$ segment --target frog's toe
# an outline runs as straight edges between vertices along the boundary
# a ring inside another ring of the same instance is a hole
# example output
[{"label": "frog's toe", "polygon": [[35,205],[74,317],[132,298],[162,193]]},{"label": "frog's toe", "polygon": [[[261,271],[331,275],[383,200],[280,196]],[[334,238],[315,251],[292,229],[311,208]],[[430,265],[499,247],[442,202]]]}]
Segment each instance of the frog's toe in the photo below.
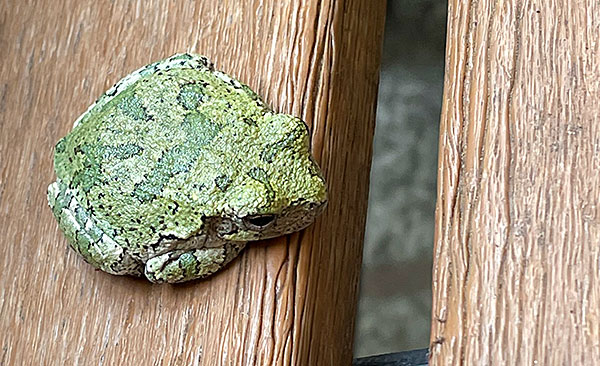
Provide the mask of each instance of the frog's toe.
[{"label": "frog's toe", "polygon": [[176,250],[151,258],[146,262],[145,271],[145,275],[151,282],[158,283],[162,283],[166,282],[171,283],[183,282],[205,277],[217,271],[222,268],[242,250],[246,243],[241,242],[230,242],[221,247],[213,248],[207,248],[188,250]]}]

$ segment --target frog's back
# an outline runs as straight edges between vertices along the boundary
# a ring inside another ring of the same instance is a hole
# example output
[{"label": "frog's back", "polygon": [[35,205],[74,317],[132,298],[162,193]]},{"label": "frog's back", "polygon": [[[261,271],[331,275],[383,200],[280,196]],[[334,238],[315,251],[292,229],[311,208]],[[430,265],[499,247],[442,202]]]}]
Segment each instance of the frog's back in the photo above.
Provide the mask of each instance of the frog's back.
[{"label": "frog's back", "polygon": [[[208,200],[210,195],[207,189],[215,189],[201,183],[189,184],[190,179],[202,174],[216,181],[221,165],[228,164],[222,151],[215,150],[215,144],[222,146],[233,138],[250,139],[257,134],[252,132],[261,116],[270,111],[255,93],[246,86],[218,71],[214,71],[211,63],[204,57],[186,54],[181,54],[145,67],[127,76],[110,89],[85,113],[76,122],[72,131],[57,144],[55,151],[55,168],[58,181],[75,192],[81,205],[98,219],[124,231],[114,235],[127,237],[129,230],[140,236],[132,239],[155,240],[158,232],[171,234],[184,237],[196,229],[201,217],[210,213],[197,211],[194,207],[182,207],[174,202],[195,202],[195,207],[211,208],[207,203],[198,204],[198,200]],[[162,220],[167,214],[176,225],[170,230]],[[156,222],[139,222],[145,217],[156,218]],[[173,193],[169,199],[163,199],[166,191]],[[251,145],[251,141],[237,141],[244,145]],[[188,195],[179,200],[174,195]],[[181,220],[171,218],[181,213]],[[177,189],[177,184],[189,190]]]}]

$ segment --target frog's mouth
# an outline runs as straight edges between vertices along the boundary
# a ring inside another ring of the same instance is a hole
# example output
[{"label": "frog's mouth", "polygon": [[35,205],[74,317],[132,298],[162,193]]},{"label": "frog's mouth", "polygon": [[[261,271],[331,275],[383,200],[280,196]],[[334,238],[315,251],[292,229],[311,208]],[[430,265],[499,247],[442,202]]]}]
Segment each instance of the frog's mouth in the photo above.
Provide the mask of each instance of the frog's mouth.
[{"label": "frog's mouth", "polygon": [[277,218],[273,224],[261,233],[261,238],[270,238],[295,232],[303,229],[310,225],[315,221],[316,217],[320,215],[326,207],[327,201],[325,200],[321,202],[311,202],[300,200],[289,207]]},{"label": "frog's mouth", "polygon": [[327,202],[313,202],[299,201],[278,214],[266,213],[251,215],[239,218],[213,218],[219,222],[211,231],[216,235],[226,240],[239,241],[249,241],[267,239],[291,233],[303,229],[313,223],[315,219],[324,209]]}]

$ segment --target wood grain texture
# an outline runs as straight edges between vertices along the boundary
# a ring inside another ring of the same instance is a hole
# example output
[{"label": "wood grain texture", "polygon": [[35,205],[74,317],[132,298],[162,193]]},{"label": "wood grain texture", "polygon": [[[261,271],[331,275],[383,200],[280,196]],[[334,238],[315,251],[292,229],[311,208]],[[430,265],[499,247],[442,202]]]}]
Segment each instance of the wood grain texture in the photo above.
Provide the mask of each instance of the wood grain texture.
[{"label": "wood grain texture", "polygon": [[431,365],[597,365],[600,359],[600,102],[600,10],[598,1],[466,1],[449,1],[445,87],[441,123],[436,230],[431,347]]},{"label": "wood grain texture", "polygon": [[[0,1],[0,45],[2,49],[0,69],[0,269],[0,365],[32,364],[73,365],[339,365],[350,363],[359,267],[361,258],[385,2],[364,0],[222,1],[47,1]],[[178,286],[154,285],[140,279],[113,276],[95,270],[69,249],[46,203],[46,186],[53,180],[52,153],[55,142],[67,133],[76,117],[105,90],[124,75],[145,64],[185,50],[207,55],[218,68],[238,77],[259,93],[276,110],[302,116],[311,127],[313,152],[326,175],[330,192],[330,206],[314,225],[301,233],[252,245],[225,270],[208,280]]]}]

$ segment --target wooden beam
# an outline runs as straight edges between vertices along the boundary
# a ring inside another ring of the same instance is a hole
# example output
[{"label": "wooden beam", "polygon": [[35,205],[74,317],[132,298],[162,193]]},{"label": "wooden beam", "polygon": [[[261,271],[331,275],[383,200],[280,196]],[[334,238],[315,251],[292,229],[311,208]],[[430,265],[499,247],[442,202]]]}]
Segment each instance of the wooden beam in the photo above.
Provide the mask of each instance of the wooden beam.
[{"label": "wooden beam", "polygon": [[600,8],[596,1],[449,1],[445,86],[441,123],[431,343],[431,365],[479,364],[484,365],[590,365],[600,360],[600,108]]},{"label": "wooden beam", "polygon": [[[352,355],[353,328],[363,237],[385,2],[364,0],[158,1],[48,1],[2,3],[0,11],[0,38],[3,49],[0,70],[0,238],[0,269],[0,365],[30,364],[151,365],[349,365]],[[176,286],[151,284],[145,280],[113,276],[95,270],[69,249],[46,204],[46,186],[53,181],[52,159],[54,143],[68,132],[77,116],[115,81],[142,65],[184,50],[204,54],[220,68],[250,85],[276,110],[301,116],[311,126],[313,151],[329,182],[330,203],[325,213],[308,230],[286,237],[253,244],[226,269],[208,280]]]}]

